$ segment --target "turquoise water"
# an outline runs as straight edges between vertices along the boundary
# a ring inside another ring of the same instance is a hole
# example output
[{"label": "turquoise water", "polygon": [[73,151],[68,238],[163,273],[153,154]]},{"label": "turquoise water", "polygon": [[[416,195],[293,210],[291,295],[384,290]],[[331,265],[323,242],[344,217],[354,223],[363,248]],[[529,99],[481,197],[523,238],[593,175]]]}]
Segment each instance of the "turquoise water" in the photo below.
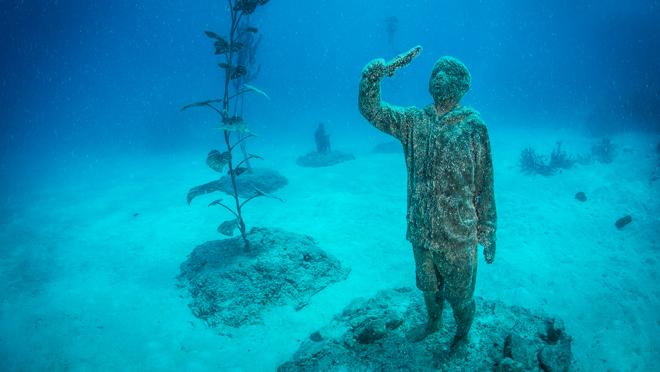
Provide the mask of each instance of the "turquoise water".
[{"label": "turquoise water", "polygon": [[[660,361],[660,294],[658,272],[660,99],[659,11],[658,1],[559,2],[547,5],[512,0],[495,3],[475,1],[360,2],[272,0],[249,17],[262,36],[257,55],[259,75],[250,83],[268,94],[247,96],[243,115],[257,137],[249,140],[248,150],[261,156],[257,166],[278,170],[289,182],[273,194],[285,200],[257,199],[244,209],[247,227],[266,226],[309,235],[352,271],[348,278],[321,291],[300,312],[286,306],[267,309],[262,322],[234,330],[231,337],[217,333],[193,315],[176,281],[180,265],[197,245],[223,237],[215,228],[228,217],[221,209],[205,208],[215,197],[206,194],[190,206],[185,203],[188,189],[218,177],[205,163],[208,150],[224,147],[215,114],[201,110],[180,110],[184,104],[222,96],[223,74],[204,29],[223,34],[228,24],[225,1],[117,2],[78,3],[73,1],[3,2],[0,6],[1,73],[0,220],[0,352],[4,370],[271,370],[288,360],[307,336],[329,321],[357,296],[371,296],[381,289],[416,285],[412,250],[406,239],[406,169],[401,153],[373,153],[374,146],[392,140],[363,120],[357,109],[357,87],[362,67],[374,57],[390,58],[418,44],[425,49],[412,64],[384,82],[384,100],[403,106],[429,104],[428,78],[435,59],[448,54],[463,60],[472,73],[472,88],[463,101],[480,111],[491,135],[498,214],[498,251],[494,265],[485,265],[480,256],[476,295],[560,316],[573,338],[574,359],[583,370],[653,370]],[[548,156],[558,140],[570,155],[588,157],[604,137],[616,148],[612,162],[584,161],[549,176],[523,174],[519,165],[520,152],[529,146]],[[354,154],[356,159],[326,168],[302,168],[295,159],[315,149],[313,134],[319,121],[326,123],[333,149]],[[621,230],[613,226],[617,218],[632,215],[632,222]],[[580,190],[588,196],[583,204],[574,198]],[[391,16],[398,21],[388,31]]]}]

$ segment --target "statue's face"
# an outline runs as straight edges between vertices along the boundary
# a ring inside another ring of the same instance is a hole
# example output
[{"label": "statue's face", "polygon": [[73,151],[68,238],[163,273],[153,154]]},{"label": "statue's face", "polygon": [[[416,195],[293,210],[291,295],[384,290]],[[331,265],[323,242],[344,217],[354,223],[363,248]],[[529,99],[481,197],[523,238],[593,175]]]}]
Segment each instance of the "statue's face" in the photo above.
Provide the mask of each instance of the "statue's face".
[{"label": "statue's face", "polygon": [[457,95],[452,83],[452,78],[448,76],[446,71],[440,70],[436,75],[432,77],[429,83],[431,94],[436,102],[453,101],[458,102],[462,97]]},{"label": "statue's face", "polygon": [[436,62],[429,83],[429,91],[436,103],[445,102],[453,102],[458,103],[462,97],[466,94],[469,89],[471,79],[468,69],[459,61],[452,57],[444,57]]}]

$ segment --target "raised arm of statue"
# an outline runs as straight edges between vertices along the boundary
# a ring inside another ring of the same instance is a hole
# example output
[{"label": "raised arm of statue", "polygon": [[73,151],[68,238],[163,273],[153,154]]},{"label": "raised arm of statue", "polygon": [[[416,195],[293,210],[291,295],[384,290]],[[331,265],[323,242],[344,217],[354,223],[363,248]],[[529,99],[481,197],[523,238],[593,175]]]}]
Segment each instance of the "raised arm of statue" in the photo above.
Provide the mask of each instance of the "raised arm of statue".
[{"label": "raised arm of statue", "polygon": [[408,52],[395,58],[390,63],[382,59],[376,59],[367,64],[363,70],[360,83],[358,103],[361,114],[378,129],[395,137],[404,143],[408,133],[412,125],[417,109],[413,107],[406,108],[391,105],[381,100],[381,81],[386,76],[393,76],[397,69],[406,65],[412,61],[421,51],[421,47],[415,47]]}]

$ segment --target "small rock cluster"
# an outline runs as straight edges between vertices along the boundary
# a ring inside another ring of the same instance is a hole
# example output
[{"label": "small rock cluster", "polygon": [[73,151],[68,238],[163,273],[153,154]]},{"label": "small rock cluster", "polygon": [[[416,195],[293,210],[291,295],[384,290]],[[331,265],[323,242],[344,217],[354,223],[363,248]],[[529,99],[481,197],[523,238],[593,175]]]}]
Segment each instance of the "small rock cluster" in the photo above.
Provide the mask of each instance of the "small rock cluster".
[{"label": "small rock cluster", "polygon": [[625,227],[627,225],[632,222],[632,217],[629,215],[627,215],[620,218],[615,222],[615,226],[619,229],[621,229]]},{"label": "small rock cluster", "polygon": [[585,193],[583,192],[577,192],[575,195],[575,199],[581,202],[585,202],[587,201],[587,197]]}]

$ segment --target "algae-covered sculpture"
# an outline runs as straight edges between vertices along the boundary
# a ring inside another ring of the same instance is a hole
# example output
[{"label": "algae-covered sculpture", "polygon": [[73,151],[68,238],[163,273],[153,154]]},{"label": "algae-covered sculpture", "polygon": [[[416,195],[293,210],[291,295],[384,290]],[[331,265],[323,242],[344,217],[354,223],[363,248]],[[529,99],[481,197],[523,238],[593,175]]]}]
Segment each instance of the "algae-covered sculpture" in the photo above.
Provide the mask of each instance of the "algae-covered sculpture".
[{"label": "algae-covered sculpture", "polygon": [[[253,136],[242,116],[237,113],[237,100],[249,93],[264,94],[261,90],[246,84],[235,86],[232,92],[231,83],[248,75],[248,68],[240,62],[238,57],[245,46],[240,40],[244,40],[246,33],[255,33],[256,29],[252,27],[245,27],[241,28],[242,20],[254,12],[257,7],[267,4],[268,0],[228,0],[230,16],[230,24],[227,37],[211,31],[205,31],[206,36],[213,40],[214,44],[215,54],[224,58],[218,65],[224,72],[224,94],[222,98],[207,100],[186,105],[181,110],[197,107],[204,107],[210,109],[220,116],[220,130],[222,131],[225,147],[224,151],[216,150],[209,152],[206,162],[211,169],[219,173],[223,173],[227,169],[225,180],[230,182],[232,200],[227,203],[221,199],[212,202],[209,206],[220,206],[230,212],[232,218],[220,224],[217,231],[226,236],[232,236],[235,230],[239,230],[245,246],[249,247],[246,226],[243,216],[242,209],[249,202],[258,197],[269,197],[267,191],[254,187],[248,195],[242,201],[238,186],[239,178],[248,171],[248,163],[250,159],[261,159],[255,154],[246,154],[241,161],[235,161],[234,150],[248,139]],[[224,180],[220,179],[191,189],[187,197],[188,205],[196,196],[220,190]]]},{"label": "algae-covered sculpture", "polygon": [[496,247],[496,213],[493,184],[493,172],[488,131],[478,112],[471,108],[460,106],[459,102],[469,89],[471,78],[466,66],[454,57],[443,57],[435,63],[428,87],[434,102],[424,108],[393,106],[381,100],[381,82],[385,76],[393,76],[398,69],[410,63],[421,52],[421,47],[416,47],[389,62],[379,59],[370,62],[363,70],[359,88],[359,108],[362,115],[378,129],[397,138],[403,145],[408,173],[408,218],[407,239],[412,243],[416,264],[417,286],[423,292],[428,315],[428,324],[410,335],[412,339],[420,340],[442,328],[443,303],[446,299],[452,307],[457,328],[452,345],[464,345],[475,314],[474,293],[477,263],[477,241],[483,245],[486,262],[493,263]]},{"label": "algae-covered sculpture", "polygon": [[[243,46],[238,50],[236,64],[245,67],[246,73],[231,81],[236,92],[242,89],[249,89],[261,98],[270,99],[269,95],[252,85],[253,81],[259,76],[261,66],[257,62],[257,51],[264,37],[257,27],[252,26],[249,14],[239,28],[237,42]],[[258,189],[268,193],[272,193],[283,187],[288,183],[286,178],[274,169],[252,166],[251,157],[247,149],[247,141],[241,141],[240,146],[241,153],[247,171],[235,181],[239,196],[246,198],[254,195],[254,190]],[[247,94],[241,94],[234,106],[235,111],[237,116],[244,117],[244,112],[247,106]],[[217,185],[219,190],[229,194],[233,193],[233,185],[229,176],[223,176]],[[248,135],[247,133],[238,133],[239,140]]]},{"label": "algae-covered sculpture", "polygon": [[326,131],[324,123],[320,123],[314,133],[314,138],[316,145],[316,151],[307,154],[298,158],[296,163],[300,166],[305,167],[323,167],[335,165],[346,161],[355,159],[353,155],[337,151],[332,151],[330,141],[330,136]]},{"label": "algae-covered sculpture", "polygon": [[323,154],[327,153],[331,151],[330,140],[330,135],[325,131],[325,127],[323,123],[319,123],[319,125],[316,130],[314,135],[317,149],[317,153]]},{"label": "algae-covered sculpture", "polygon": [[[259,40],[248,37],[257,33],[257,29],[244,20],[268,0],[228,0],[231,21],[227,38],[209,30],[205,34],[214,41],[215,54],[223,57],[223,61],[218,64],[225,74],[223,98],[208,100],[187,105],[182,108],[206,107],[219,115],[226,149],[210,151],[205,162],[212,170],[224,175],[219,179],[190,189],[187,199],[189,205],[197,196],[223,190],[232,196],[229,200],[218,199],[210,203],[208,207],[221,207],[228,211],[232,217],[218,226],[217,231],[232,238],[210,241],[196,247],[181,267],[178,285],[188,293],[193,314],[222,333],[229,329],[262,322],[261,314],[271,307],[290,305],[298,310],[306,306],[312,296],[331,284],[345,279],[350,271],[331,255],[321,249],[311,237],[279,230],[254,227],[247,231],[242,212],[245,205],[256,198],[267,197],[282,200],[269,194],[270,188],[283,186],[286,182],[276,171],[250,167],[250,160],[261,158],[244,150],[242,156],[236,152],[252,135],[243,117],[244,96],[250,92],[269,98],[263,91],[247,83],[256,75],[253,55]],[[233,236],[236,229],[240,232],[240,236]]]},{"label": "algae-covered sculpture", "polygon": [[[238,38],[237,42],[243,45],[237,53],[237,64],[246,68],[247,73],[233,80],[233,84],[235,91],[239,91],[243,87],[251,87],[250,83],[258,76],[261,67],[256,64],[256,51],[262,39],[262,35],[258,33],[258,29],[250,24],[249,15],[244,24],[240,26],[238,33]],[[247,149],[247,141],[242,141],[240,147],[243,157],[246,160],[245,165],[249,172],[253,171]],[[239,116],[244,116],[245,102],[246,95],[241,95],[236,105],[236,111]],[[264,92],[255,88],[255,92],[270,100],[270,97]],[[246,134],[240,134],[239,137],[244,137]]]}]

